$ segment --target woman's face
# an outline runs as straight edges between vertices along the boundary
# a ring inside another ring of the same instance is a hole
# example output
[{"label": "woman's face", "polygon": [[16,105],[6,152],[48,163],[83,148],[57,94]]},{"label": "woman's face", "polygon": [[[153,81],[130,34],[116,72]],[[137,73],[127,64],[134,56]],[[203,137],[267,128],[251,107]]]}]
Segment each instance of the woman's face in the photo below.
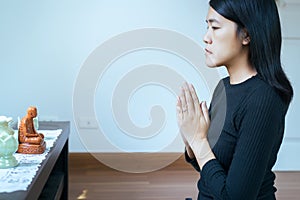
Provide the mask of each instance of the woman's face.
[{"label": "woman's face", "polygon": [[214,9],[210,7],[207,16],[206,20],[207,24],[207,31],[203,39],[206,44],[205,53],[206,59],[206,63],[209,67],[222,66],[230,67],[232,65],[238,65],[241,58],[246,58],[240,55],[243,51],[243,39],[238,36],[237,29],[237,24],[225,18],[221,15],[217,13]]}]

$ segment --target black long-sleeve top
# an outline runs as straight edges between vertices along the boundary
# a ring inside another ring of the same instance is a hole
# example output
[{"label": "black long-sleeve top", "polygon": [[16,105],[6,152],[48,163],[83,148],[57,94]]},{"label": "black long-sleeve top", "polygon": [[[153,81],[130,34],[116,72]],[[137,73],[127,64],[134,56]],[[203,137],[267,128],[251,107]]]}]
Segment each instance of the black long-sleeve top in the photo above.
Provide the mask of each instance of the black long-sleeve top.
[{"label": "black long-sleeve top", "polygon": [[208,133],[208,138],[216,159],[210,160],[200,169],[196,159],[191,159],[186,154],[186,160],[193,165],[195,169],[199,171],[201,176],[198,182],[198,186],[199,192],[198,199],[221,199],[248,200],[265,199],[263,200],[275,199],[276,188],[274,186],[275,174],[271,171],[276,161],[278,152],[283,138],[285,117],[288,107],[270,85],[266,83],[257,76],[253,77],[239,84],[231,85],[228,77],[221,80],[215,90],[213,96],[209,110],[211,119],[211,127]]}]

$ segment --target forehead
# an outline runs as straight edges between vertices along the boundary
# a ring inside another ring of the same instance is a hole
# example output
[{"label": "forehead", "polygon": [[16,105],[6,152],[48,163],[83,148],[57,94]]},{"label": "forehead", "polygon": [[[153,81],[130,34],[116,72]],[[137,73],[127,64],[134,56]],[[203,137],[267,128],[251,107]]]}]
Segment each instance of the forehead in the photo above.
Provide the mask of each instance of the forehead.
[{"label": "forehead", "polygon": [[212,24],[212,23],[214,24],[221,25],[225,27],[228,27],[236,29],[237,28],[237,24],[234,22],[230,20],[229,20],[221,15],[211,7],[210,6],[207,14],[206,21],[208,24]]},{"label": "forehead", "polygon": [[231,22],[231,21],[227,19],[214,10],[212,7],[209,7],[208,12],[206,18],[206,22],[209,23],[219,23],[219,24],[223,23],[227,23]]}]

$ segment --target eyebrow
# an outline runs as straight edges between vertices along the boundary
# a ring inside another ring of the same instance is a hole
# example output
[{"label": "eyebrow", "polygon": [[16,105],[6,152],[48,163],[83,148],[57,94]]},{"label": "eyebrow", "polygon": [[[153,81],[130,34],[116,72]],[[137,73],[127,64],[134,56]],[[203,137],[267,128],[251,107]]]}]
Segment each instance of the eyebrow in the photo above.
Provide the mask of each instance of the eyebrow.
[{"label": "eyebrow", "polygon": [[213,22],[220,24],[220,23],[217,19],[211,18],[212,19],[205,20],[207,24],[208,22],[211,23],[215,23]]}]

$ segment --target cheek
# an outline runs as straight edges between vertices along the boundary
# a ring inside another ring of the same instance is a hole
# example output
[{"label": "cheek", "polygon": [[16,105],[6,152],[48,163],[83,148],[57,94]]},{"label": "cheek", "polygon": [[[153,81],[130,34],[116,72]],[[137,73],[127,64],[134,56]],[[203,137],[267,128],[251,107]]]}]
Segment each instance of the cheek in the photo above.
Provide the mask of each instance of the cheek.
[{"label": "cheek", "polygon": [[220,42],[217,44],[215,46],[213,55],[214,59],[220,60],[224,59],[231,50],[231,47],[228,46],[227,42],[223,41],[224,42]]},{"label": "cheek", "polygon": [[231,31],[219,31],[218,34],[215,34],[212,39],[213,42],[211,47],[212,47],[213,54],[206,57],[206,64],[209,66],[217,66],[224,65],[227,61],[232,59],[232,57],[236,56],[239,51],[240,51],[241,45],[237,39],[235,34]]},{"label": "cheek", "polygon": [[220,59],[225,59],[232,56],[237,54],[241,51],[242,45],[236,38],[231,37],[227,37],[220,40],[219,40],[215,47],[216,51],[215,52],[215,56],[219,58]]}]

